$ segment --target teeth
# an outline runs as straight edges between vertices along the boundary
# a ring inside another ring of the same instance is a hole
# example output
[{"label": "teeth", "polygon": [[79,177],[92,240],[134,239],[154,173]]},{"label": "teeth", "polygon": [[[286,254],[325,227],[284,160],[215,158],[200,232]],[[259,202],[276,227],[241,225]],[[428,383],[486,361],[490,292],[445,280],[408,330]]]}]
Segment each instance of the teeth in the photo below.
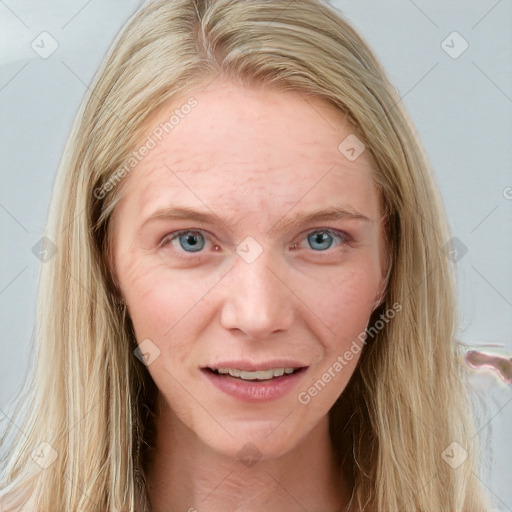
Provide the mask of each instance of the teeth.
[{"label": "teeth", "polygon": [[229,374],[230,376],[240,378],[244,380],[267,380],[271,379],[275,377],[279,377],[286,373],[286,374],[290,374],[294,372],[294,368],[288,367],[284,368],[275,368],[262,371],[246,371],[237,369],[225,368],[218,368],[216,371],[220,374]]}]

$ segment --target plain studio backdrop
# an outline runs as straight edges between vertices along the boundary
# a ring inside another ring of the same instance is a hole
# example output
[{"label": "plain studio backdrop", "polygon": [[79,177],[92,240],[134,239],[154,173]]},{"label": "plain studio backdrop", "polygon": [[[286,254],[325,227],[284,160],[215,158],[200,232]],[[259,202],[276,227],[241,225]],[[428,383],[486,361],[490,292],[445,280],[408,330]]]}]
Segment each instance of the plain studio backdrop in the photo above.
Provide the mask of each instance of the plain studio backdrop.
[{"label": "plain studio backdrop", "polygon": [[[512,353],[512,90],[512,0],[406,0],[380,1],[332,0],[332,5],[341,10],[374,50],[400,94],[415,123],[437,176],[454,238],[446,251],[456,268],[460,300],[459,340],[469,345],[491,343],[503,345]],[[0,415],[9,415],[14,397],[27,374],[29,357],[32,351],[37,280],[40,264],[40,242],[56,170],[75,112],[114,36],[141,2],[134,0],[86,0],[54,1],[0,0],[0,153],[1,157],[0,222],[2,241],[0,272]],[[476,391],[487,401],[488,413],[481,421],[481,434],[490,463],[482,478],[494,497],[496,510],[512,512],[512,385],[503,384],[492,372],[479,371],[472,378]]]}]

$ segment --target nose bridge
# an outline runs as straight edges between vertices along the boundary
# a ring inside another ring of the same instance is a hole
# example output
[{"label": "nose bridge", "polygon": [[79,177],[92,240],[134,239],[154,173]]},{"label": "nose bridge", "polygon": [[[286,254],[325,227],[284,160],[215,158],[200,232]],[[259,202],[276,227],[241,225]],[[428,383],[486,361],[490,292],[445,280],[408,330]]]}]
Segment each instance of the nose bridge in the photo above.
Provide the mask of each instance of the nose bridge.
[{"label": "nose bridge", "polygon": [[237,328],[252,337],[260,337],[265,336],[277,330],[285,330],[290,326],[292,319],[292,301],[291,292],[286,285],[286,277],[278,270],[282,268],[278,263],[277,258],[270,250],[264,250],[254,259],[245,257],[243,251],[244,247],[241,243],[239,247],[241,251],[234,264],[234,268],[228,273],[229,281],[224,283],[225,292],[221,315],[221,321],[224,327],[229,329]]}]

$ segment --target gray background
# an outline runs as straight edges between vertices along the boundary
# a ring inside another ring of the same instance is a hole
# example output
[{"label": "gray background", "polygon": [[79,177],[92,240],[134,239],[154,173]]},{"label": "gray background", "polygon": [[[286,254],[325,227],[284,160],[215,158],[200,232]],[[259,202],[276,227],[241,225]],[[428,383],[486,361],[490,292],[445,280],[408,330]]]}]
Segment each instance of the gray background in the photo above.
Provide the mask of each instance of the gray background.
[{"label": "gray background", "polygon": [[[457,267],[461,320],[459,339],[466,344],[496,343],[512,349],[512,267],[509,260],[512,253],[512,42],[512,0],[443,1],[438,0],[356,1],[338,0],[331,3],[342,10],[378,55],[412,116],[435,169],[459,252]],[[0,273],[0,415],[9,415],[14,397],[27,374],[32,343],[36,290],[40,261],[32,252],[32,247],[40,240],[56,169],[76,109],[112,39],[140,2],[133,0],[71,0],[66,2],[14,0],[0,0],[0,152],[1,156],[0,223],[2,242]],[[485,398],[489,411],[482,424],[490,465],[483,480],[493,494],[497,510],[512,510],[512,387],[504,385],[492,374],[477,372],[473,378],[475,389]],[[41,43],[43,37],[47,51],[55,39],[58,49],[45,59],[31,47]],[[44,30],[52,36],[39,36]]]}]

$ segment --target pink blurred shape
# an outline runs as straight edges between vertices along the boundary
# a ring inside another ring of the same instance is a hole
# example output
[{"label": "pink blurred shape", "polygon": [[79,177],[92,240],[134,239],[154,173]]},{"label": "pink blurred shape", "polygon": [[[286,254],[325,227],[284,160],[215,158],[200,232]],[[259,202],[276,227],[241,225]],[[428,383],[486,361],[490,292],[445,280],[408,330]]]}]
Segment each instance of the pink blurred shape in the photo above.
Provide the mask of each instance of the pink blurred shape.
[{"label": "pink blurred shape", "polygon": [[[473,348],[465,352],[465,361],[472,369],[479,370],[488,369],[498,374],[498,375],[503,382],[507,384],[512,384],[512,357],[504,351],[505,347],[485,347],[483,346],[478,349]],[[497,348],[502,350],[493,350],[493,348]]]}]

